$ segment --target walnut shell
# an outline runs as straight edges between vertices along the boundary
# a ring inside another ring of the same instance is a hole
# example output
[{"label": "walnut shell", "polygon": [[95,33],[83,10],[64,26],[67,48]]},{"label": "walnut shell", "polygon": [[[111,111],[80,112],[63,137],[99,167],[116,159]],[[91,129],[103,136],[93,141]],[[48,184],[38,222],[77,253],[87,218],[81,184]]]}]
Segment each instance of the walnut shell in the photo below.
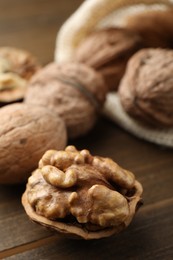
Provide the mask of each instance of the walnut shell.
[{"label": "walnut shell", "polygon": [[102,74],[106,82],[107,86],[109,90],[116,90],[123,75],[125,71],[127,61],[131,56],[143,46],[142,40],[138,35],[127,29],[119,28],[109,28],[96,31],[89,35],[80,45],[77,49],[75,55],[75,60],[86,64],[92,67],[98,71]]},{"label": "walnut shell", "polygon": [[130,16],[127,21],[127,28],[128,28],[138,34],[143,39],[145,47],[156,48],[160,47],[161,48],[173,48],[173,18],[172,20],[173,14],[173,10],[169,8],[169,9],[162,11],[164,10],[157,10],[133,15]]},{"label": "walnut shell", "polygon": [[39,107],[30,106],[25,104],[19,103],[8,105],[0,109],[0,117],[1,121],[0,134],[0,184],[12,184],[24,182],[35,168],[37,167],[37,163],[39,159],[44,153],[48,149],[62,149],[65,147],[67,139],[66,133],[66,129],[64,123],[62,119],[56,116],[45,108]]},{"label": "walnut shell", "polygon": [[37,60],[32,54],[27,51],[20,49],[12,47],[0,47],[0,58],[4,58],[5,59],[9,62],[10,66],[8,72],[12,72],[17,74],[26,79],[29,80],[34,73],[40,68],[40,66]]},{"label": "walnut shell", "polygon": [[105,98],[106,93],[106,89],[104,81],[101,75],[93,70],[93,69],[79,63],[71,63],[59,65],[55,63],[51,63],[42,69],[35,75],[33,77],[28,88],[26,95],[25,102],[29,104],[45,106],[64,119],[66,126],[67,126],[68,136],[72,138],[77,137],[86,133],[92,128],[95,122],[98,115],[98,109],[103,105]]},{"label": "walnut shell", "polygon": [[118,233],[129,225],[137,209],[141,204],[142,187],[131,172],[123,169],[110,159],[90,155],[88,150],[79,151],[73,146],[69,146],[63,151],[58,151],[50,150],[45,153],[39,163],[39,168],[33,172],[32,176],[28,180],[27,188],[22,198],[22,202],[28,216],[34,221],[42,225],[58,231],[71,237],[77,237],[87,239],[96,239],[109,236]]},{"label": "walnut shell", "polygon": [[128,114],[138,119],[142,122],[148,123],[151,125],[159,127],[168,126],[173,126],[173,76],[173,51],[164,49],[143,49],[134,55],[130,60],[128,64],[126,72],[120,86],[119,93],[121,102],[123,107]]}]

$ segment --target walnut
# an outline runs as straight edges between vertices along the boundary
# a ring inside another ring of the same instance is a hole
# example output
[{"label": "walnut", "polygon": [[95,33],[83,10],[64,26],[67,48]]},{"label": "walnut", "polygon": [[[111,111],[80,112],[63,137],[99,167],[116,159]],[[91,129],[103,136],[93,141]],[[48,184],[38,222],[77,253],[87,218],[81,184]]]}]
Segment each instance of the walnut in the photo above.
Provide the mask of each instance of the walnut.
[{"label": "walnut", "polygon": [[26,90],[27,81],[16,74],[11,72],[7,72],[9,73],[0,73],[0,104],[3,105],[14,102],[14,101],[18,101],[22,100],[25,94]]},{"label": "walnut", "polygon": [[35,58],[29,53],[25,51],[18,49],[10,47],[0,47],[0,106],[2,106],[6,105],[10,103],[22,101],[24,97],[27,87],[27,83],[30,78],[39,68],[39,66]]},{"label": "walnut", "polygon": [[34,73],[40,68],[40,66],[38,62],[34,56],[30,53],[24,50],[19,49],[12,47],[0,47],[0,58],[3,58],[7,60],[10,65],[10,67],[8,70],[8,72],[13,72],[26,79],[29,80]]},{"label": "walnut", "polygon": [[93,69],[79,63],[71,63],[59,65],[55,63],[51,63],[42,69],[36,74],[33,77],[28,88],[26,95],[25,102],[29,104],[45,106],[53,111],[58,115],[63,118],[67,127],[68,137],[74,138],[83,135],[89,131],[93,126],[96,120],[99,111],[104,102],[106,93],[106,89],[104,81],[101,75],[93,70]]},{"label": "walnut", "polygon": [[132,219],[137,209],[141,204],[142,185],[135,180],[135,176],[130,172],[123,169],[112,160],[108,158],[104,158],[91,155],[88,150],[83,150],[79,151],[73,146],[69,146],[63,151],[48,150],[39,162],[39,168],[33,172],[32,176],[28,180],[27,188],[22,198],[22,202],[28,216],[34,221],[42,225],[56,230],[69,236],[80,237],[86,239],[96,239],[116,234],[128,226]]},{"label": "walnut", "polygon": [[127,113],[133,117],[138,119],[144,123],[149,123],[149,125],[158,127],[171,126],[173,125],[173,105],[172,101],[173,95],[173,51],[164,49],[143,49],[134,55],[130,60],[128,64],[126,72],[120,86],[119,93],[122,105]]},{"label": "walnut", "polygon": [[10,70],[10,64],[8,60],[0,56],[0,73],[4,73]]},{"label": "walnut", "polygon": [[23,182],[27,179],[31,172],[36,168],[38,160],[44,153],[48,149],[62,149],[65,147],[67,138],[66,133],[66,129],[64,123],[62,119],[56,116],[45,108],[34,106],[27,105],[22,103],[18,103],[14,104],[8,105],[0,109],[0,117],[1,121],[0,134],[0,184],[13,184]]},{"label": "walnut", "polygon": [[158,10],[147,12],[140,13],[129,17],[127,21],[127,28],[131,29],[132,30],[139,35],[143,39],[145,47],[156,48],[160,47],[161,48],[173,48],[173,20],[172,18],[173,14],[173,10],[169,8],[169,9],[162,11],[164,10]]},{"label": "walnut", "polygon": [[123,75],[125,70],[128,59],[138,50],[144,46],[141,39],[138,35],[127,29],[121,28],[109,28],[96,31],[89,35],[80,45],[77,49],[75,55],[75,60],[86,64],[92,67],[101,73],[105,79],[107,85],[109,90],[116,90]]}]

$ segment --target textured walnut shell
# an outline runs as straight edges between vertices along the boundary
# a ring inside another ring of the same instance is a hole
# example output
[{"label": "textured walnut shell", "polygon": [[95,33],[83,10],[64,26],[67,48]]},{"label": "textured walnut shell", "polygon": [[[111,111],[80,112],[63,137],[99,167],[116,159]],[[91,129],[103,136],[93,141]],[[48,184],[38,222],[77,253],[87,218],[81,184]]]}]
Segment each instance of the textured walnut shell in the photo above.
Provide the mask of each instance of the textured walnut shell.
[{"label": "textured walnut shell", "polygon": [[30,53],[24,50],[19,49],[12,47],[0,47],[0,56],[8,61],[10,65],[9,72],[13,72],[28,80],[29,80],[34,73],[40,68],[40,66],[38,62],[34,56]]},{"label": "textured walnut shell", "polygon": [[173,14],[173,10],[169,8],[168,10],[161,10],[146,12],[134,15],[129,17],[127,23],[126,27],[132,30],[139,35],[143,39],[145,46],[145,47],[156,48],[160,47],[161,48],[173,48],[173,18],[172,20]]},{"label": "textured walnut shell", "polygon": [[98,115],[98,109],[102,106],[105,99],[106,89],[104,81],[101,75],[93,70],[93,69],[79,63],[72,63],[59,65],[55,63],[51,63],[42,69],[35,75],[33,77],[28,88],[26,95],[25,102],[29,104],[35,105],[35,104],[47,107],[53,111],[58,115],[63,118],[67,127],[68,137],[77,137],[86,133],[92,128],[95,122]]},{"label": "textured walnut shell", "polygon": [[131,172],[123,169],[110,159],[90,155],[88,150],[79,151],[73,146],[69,146],[63,151],[56,151],[50,150],[45,153],[39,163],[39,168],[33,172],[32,176],[28,180],[27,188],[22,198],[22,202],[26,212],[33,221],[71,237],[75,237],[87,239],[96,239],[109,236],[118,233],[129,225],[136,211],[141,204],[142,187]]},{"label": "textured walnut shell", "polygon": [[82,62],[92,67],[101,73],[105,79],[107,85],[109,90],[116,90],[123,75],[125,70],[127,61],[133,54],[143,46],[141,39],[138,35],[127,29],[119,28],[107,28],[109,29],[104,29],[94,32],[84,40],[78,48],[75,54],[75,60]]},{"label": "textured walnut shell", "polygon": [[130,60],[128,64],[126,72],[120,86],[119,93],[122,105],[127,113],[143,122],[146,122],[152,125],[161,126],[173,126],[173,76],[173,51],[164,49],[143,49],[134,55]]},{"label": "textured walnut shell", "polygon": [[0,184],[13,184],[22,182],[26,180],[32,171],[37,167],[37,163],[39,159],[47,149],[63,149],[66,144],[66,131],[64,123],[62,119],[56,116],[45,108],[39,107],[35,107],[23,104],[14,104],[8,105],[0,109],[0,118],[1,122],[0,133]]}]

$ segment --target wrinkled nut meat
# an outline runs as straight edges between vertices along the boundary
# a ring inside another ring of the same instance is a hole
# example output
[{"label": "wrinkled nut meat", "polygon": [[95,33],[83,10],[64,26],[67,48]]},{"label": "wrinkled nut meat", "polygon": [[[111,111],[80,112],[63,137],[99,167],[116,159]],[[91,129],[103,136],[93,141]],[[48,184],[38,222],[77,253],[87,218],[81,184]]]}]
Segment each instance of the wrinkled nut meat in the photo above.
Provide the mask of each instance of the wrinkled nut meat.
[{"label": "wrinkled nut meat", "polygon": [[138,35],[127,29],[119,28],[108,28],[94,32],[83,41],[76,51],[75,58],[76,61],[82,62],[92,67],[98,71],[102,74],[105,80],[109,90],[116,90],[123,75],[125,71],[127,60],[137,51],[144,46],[141,39]]},{"label": "wrinkled nut meat", "polygon": [[120,86],[119,93],[121,102],[123,107],[127,113],[131,116],[136,118],[142,122],[152,126],[160,127],[171,126],[173,125],[173,75],[173,51],[164,49],[144,49],[135,54],[130,60],[128,64],[126,72]]},{"label": "wrinkled nut meat", "polygon": [[14,101],[18,101],[22,100],[26,92],[26,87],[27,81],[16,74],[11,72],[7,72],[9,73],[0,73],[0,104],[5,104],[10,103]]},{"label": "wrinkled nut meat", "polygon": [[64,123],[62,119],[56,116],[45,108],[39,107],[30,106],[22,103],[18,103],[14,104],[8,105],[0,109],[0,118],[1,122],[0,133],[0,184],[11,184],[20,183],[26,181],[31,172],[37,167],[38,161],[47,149],[63,149],[66,145],[67,138],[66,133],[66,129]]},{"label": "wrinkled nut meat", "polygon": [[32,176],[28,180],[27,188],[22,198],[22,202],[28,216],[34,221],[42,225],[73,237],[80,237],[86,239],[96,239],[109,236],[118,233],[129,225],[137,209],[141,204],[142,187],[131,172],[123,169],[112,160],[108,158],[104,158],[91,155],[88,150],[83,150],[79,151],[73,146],[69,146],[63,151],[50,150],[45,153],[39,163],[39,168],[33,172]]},{"label": "wrinkled nut meat", "polygon": [[39,68],[39,66],[35,58],[29,53],[25,51],[18,49],[10,47],[0,47],[0,106],[2,106],[15,102],[20,101],[23,99],[26,92],[27,84],[28,81],[31,77]]},{"label": "wrinkled nut meat", "polygon": [[67,127],[68,137],[73,138],[86,134],[93,126],[96,120],[98,115],[98,111],[103,104],[105,99],[106,93],[106,87],[103,79],[101,75],[92,69],[83,64],[77,63],[72,63],[59,65],[55,63],[51,63],[42,69],[37,73],[33,77],[30,83],[26,94],[25,101],[28,104],[36,105],[45,106],[58,115],[63,118]]},{"label": "wrinkled nut meat", "polygon": [[12,72],[17,74],[23,78],[29,80],[32,76],[40,67],[39,63],[33,55],[27,51],[19,49],[12,47],[0,47],[0,58],[3,58],[7,60],[10,65],[10,69],[8,71]]},{"label": "wrinkled nut meat", "polygon": [[0,73],[7,73],[5,72],[10,71],[10,64],[8,60],[0,56]]}]

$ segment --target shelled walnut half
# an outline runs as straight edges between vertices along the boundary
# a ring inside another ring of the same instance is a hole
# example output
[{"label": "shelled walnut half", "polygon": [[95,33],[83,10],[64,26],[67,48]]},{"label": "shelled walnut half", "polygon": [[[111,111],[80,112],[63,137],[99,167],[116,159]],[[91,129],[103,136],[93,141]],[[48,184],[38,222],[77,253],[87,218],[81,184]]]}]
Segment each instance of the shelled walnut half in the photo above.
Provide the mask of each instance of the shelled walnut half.
[{"label": "shelled walnut half", "polygon": [[0,106],[3,106],[12,103],[22,101],[24,97],[27,88],[27,84],[31,77],[40,67],[36,59],[33,55],[26,51],[19,49],[11,47],[0,47]]},{"label": "shelled walnut half", "polygon": [[25,50],[16,48],[15,47],[11,47],[3,46],[5,47],[0,47],[0,58],[6,59],[9,64],[8,72],[9,71],[15,73],[21,77],[27,80],[29,80],[33,75],[37,71],[40,69],[40,65],[36,58],[29,52]]},{"label": "shelled walnut half", "polygon": [[131,172],[123,169],[112,160],[108,158],[104,158],[91,155],[88,150],[83,150],[79,151],[73,146],[69,146],[63,151],[50,150],[45,153],[39,163],[39,168],[33,172],[32,176],[28,180],[27,188],[22,198],[22,202],[28,216],[35,222],[69,236],[87,239],[97,239],[118,233],[129,225],[136,211],[141,204],[142,187]]}]

